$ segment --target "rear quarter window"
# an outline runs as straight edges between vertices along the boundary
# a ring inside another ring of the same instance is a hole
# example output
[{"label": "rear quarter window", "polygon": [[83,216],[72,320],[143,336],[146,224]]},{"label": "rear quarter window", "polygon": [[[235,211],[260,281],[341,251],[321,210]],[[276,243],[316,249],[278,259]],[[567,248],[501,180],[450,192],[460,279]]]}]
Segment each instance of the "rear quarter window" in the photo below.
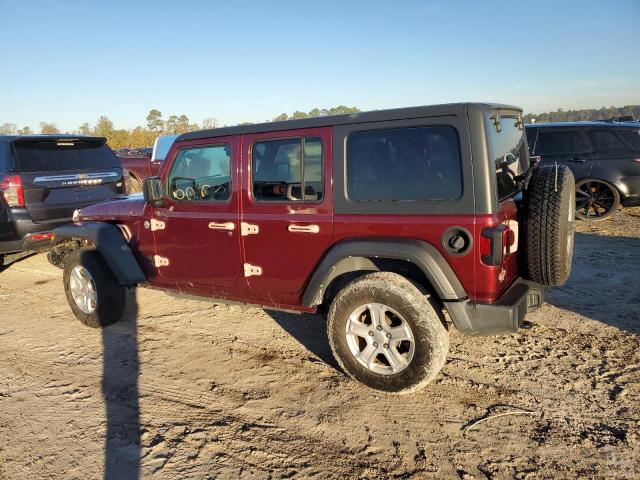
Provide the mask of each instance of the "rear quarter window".
[{"label": "rear quarter window", "polygon": [[121,164],[119,159],[106,144],[99,142],[85,142],[46,141],[42,142],[33,142],[15,143],[14,147],[19,168],[22,172],[43,172],[89,170],[93,170],[109,168],[120,168]]},{"label": "rear quarter window", "polygon": [[458,135],[454,127],[444,126],[428,126],[364,131],[351,133],[347,140],[347,195],[351,201],[421,201],[458,199],[462,193],[461,159]]}]

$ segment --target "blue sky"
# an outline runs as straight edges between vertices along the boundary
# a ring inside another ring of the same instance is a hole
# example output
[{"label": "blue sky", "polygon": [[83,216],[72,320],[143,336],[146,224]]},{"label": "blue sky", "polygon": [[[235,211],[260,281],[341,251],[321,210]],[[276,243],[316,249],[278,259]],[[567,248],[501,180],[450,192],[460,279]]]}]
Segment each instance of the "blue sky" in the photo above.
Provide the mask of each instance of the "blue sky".
[{"label": "blue sky", "polygon": [[74,130],[85,121],[94,124],[99,115],[108,115],[118,127],[130,128],[143,123],[150,108],[157,108],[166,116],[185,113],[194,122],[212,116],[227,124],[269,119],[280,113],[347,104],[364,110],[459,101],[495,101],[521,105],[527,112],[640,103],[640,0],[574,1],[455,1],[451,0],[339,1],[187,1],[0,0],[0,121],[37,128],[39,121],[54,121],[64,130]]}]

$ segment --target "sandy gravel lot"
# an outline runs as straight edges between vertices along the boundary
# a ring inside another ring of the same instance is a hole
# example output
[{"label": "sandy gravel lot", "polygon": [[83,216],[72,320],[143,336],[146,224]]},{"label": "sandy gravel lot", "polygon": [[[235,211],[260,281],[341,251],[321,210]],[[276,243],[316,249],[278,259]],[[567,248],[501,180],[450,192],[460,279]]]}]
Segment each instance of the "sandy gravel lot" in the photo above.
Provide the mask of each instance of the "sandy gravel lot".
[{"label": "sandy gravel lot", "polygon": [[75,320],[65,301],[59,272],[41,254],[14,264],[0,274],[0,479],[256,478],[446,478],[451,479],[640,478],[640,208],[619,212],[615,219],[593,227],[580,223],[572,278],[567,285],[550,293],[547,305],[530,316],[536,327],[516,335],[468,339],[452,330],[449,360],[435,384],[417,394],[401,397],[380,395],[351,381],[337,369],[328,348],[323,320],[318,316],[286,314],[172,298],[163,292],[143,290],[131,294],[126,320],[103,331],[88,329]]}]

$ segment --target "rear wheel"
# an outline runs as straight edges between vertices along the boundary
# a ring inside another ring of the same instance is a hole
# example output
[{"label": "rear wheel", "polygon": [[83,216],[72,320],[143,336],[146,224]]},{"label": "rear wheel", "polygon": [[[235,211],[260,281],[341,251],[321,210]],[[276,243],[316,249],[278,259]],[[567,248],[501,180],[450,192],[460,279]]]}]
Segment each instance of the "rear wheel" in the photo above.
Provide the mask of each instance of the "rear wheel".
[{"label": "rear wheel", "polygon": [[394,273],[380,272],[362,276],[345,286],[335,297],[328,314],[328,327],[329,343],[336,359],[347,375],[373,389],[397,393],[408,393],[424,386],[434,379],[445,363],[448,346],[448,335],[444,326],[441,310],[406,278]]},{"label": "rear wheel", "polygon": [[610,217],[616,210],[620,203],[620,196],[618,190],[611,184],[602,180],[586,179],[576,182],[576,217],[581,220],[588,221],[601,221]]},{"label": "rear wheel", "polygon": [[83,324],[95,328],[103,327],[114,323],[120,319],[124,310],[126,299],[125,287],[120,285],[98,251],[91,249],[79,249],[72,252],[65,263],[63,277],[65,292],[68,302],[74,314]]}]

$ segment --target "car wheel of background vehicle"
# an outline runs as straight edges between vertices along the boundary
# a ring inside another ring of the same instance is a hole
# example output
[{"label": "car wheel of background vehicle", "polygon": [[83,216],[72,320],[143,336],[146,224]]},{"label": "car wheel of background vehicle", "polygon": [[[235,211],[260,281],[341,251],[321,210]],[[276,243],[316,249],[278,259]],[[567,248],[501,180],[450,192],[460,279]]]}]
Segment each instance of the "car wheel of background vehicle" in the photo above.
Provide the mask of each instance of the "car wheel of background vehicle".
[{"label": "car wheel of background vehicle", "polygon": [[588,221],[601,221],[610,217],[617,209],[620,203],[620,196],[616,187],[609,183],[601,180],[588,179],[584,179],[576,182],[576,217],[581,220]]},{"label": "car wheel of background vehicle", "polygon": [[126,189],[127,193],[132,193],[141,192],[142,190],[142,185],[140,181],[135,177],[131,175],[129,175],[126,179]]},{"label": "car wheel of background vehicle", "polygon": [[448,334],[445,328],[442,312],[429,297],[425,295],[407,279],[395,273],[382,272],[365,275],[351,282],[338,292],[331,306],[327,317],[329,342],[334,356],[347,375],[373,389],[396,393],[408,393],[424,386],[434,379],[445,363],[448,346]]},{"label": "car wheel of background vehicle", "polygon": [[126,299],[125,287],[120,285],[98,251],[93,249],[77,249],[70,254],[65,264],[63,277],[65,293],[69,304],[74,314],[83,324],[95,328],[103,327],[114,323],[120,319],[124,310]]},{"label": "car wheel of background vehicle", "polygon": [[565,166],[545,165],[534,169],[527,191],[527,204],[524,242],[526,276],[531,280],[549,286],[558,286],[564,284],[570,275],[573,254],[575,233],[575,182],[571,170]]}]

